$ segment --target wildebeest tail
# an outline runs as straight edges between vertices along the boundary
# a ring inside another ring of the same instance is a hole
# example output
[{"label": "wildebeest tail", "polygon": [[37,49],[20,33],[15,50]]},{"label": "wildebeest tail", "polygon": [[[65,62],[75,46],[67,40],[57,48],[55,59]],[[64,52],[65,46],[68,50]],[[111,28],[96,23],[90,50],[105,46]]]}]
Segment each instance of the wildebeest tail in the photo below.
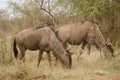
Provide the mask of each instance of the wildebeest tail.
[{"label": "wildebeest tail", "polygon": [[17,58],[18,52],[16,44],[16,40],[14,38],[13,49],[13,50],[15,58]]}]

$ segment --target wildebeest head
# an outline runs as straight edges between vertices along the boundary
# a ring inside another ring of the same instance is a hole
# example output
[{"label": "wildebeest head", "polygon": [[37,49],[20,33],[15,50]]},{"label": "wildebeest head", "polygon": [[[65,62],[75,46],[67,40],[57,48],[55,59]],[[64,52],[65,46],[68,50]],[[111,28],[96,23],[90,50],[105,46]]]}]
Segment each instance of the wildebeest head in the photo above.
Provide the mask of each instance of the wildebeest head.
[{"label": "wildebeest head", "polygon": [[107,48],[111,53],[111,56],[114,57],[114,51],[113,47],[111,43],[106,42],[106,44],[105,44]]},{"label": "wildebeest head", "polygon": [[[94,25],[95,30],[94,28],[95,34],[94,32],[95,36],[95,44],[97,44],[97,47],[104,47],[109,51],[111,52],[111,56],[114,57],[114,50],[112,44],[107,42],[104,37],[99,28],[99,25],[95,24]],[[94,40],[94,39],[93,38],[93,40]]]},{"label": "wildebeest head", "polygon": [[61,55],[61,61],[63,65],[64,68],[71,68],[72,64],[72,61],[71,54],[70,54],[66,51],[65,50],[64,54]]}]

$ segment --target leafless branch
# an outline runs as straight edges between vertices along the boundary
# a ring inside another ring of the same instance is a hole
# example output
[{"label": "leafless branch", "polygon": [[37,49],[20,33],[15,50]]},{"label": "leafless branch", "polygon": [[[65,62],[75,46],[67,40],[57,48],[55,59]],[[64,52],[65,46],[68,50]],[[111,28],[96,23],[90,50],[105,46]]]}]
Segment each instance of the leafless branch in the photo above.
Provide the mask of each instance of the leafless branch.
[{"label": "leafless branch", "polygon": [[52,22],[54,30],[55,29],[54,25],[55,27],[55,18],[53,14],[52,15],[51,11],[50,5],[51,7],[50,3],[50,0],[48,0],[48,4],[47,2],[48,6],[47,8],[49,9],[45,9],[44,4],[44,0],[41,0],[41,2],[40,4],[38,0],[35,0],[37,4],[38,3],[40,5],[40,9],[44,11],[50,15],[52,18]]},{"label": "leafless branch", "polygon": [[49,7],[51,7],[50,0],[48,0],[48,8],[49,12],[51,12],[51,8]]}]

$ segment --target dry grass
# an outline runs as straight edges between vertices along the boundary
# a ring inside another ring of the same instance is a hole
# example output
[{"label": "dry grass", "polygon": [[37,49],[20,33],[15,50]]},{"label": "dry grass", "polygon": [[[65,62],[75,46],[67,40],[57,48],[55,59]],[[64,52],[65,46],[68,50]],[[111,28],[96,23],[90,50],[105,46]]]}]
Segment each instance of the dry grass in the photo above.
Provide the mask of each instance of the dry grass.
[{"label": "dry grass", "polygon": [[[46,53],[44,53],[43,58],[40,64],[40,67],[38,68],[37,69],[38,51],[33,52],[31,51],[27,51],[26,54],[26,61],[23,65],[23,63],[19,63],[15,58],[14,60],[13,53],[11,54],[11,50],[9,49],[12,49],[10,45],[12,43],[8,43],[10,44],[6,46],[8,50],[6,51],[8,52],[4,54],[6,55],[4,64],[2,63],[0,63],[0,80],[96,80],[105,76],[120,75],[120,55],[115,58],[105,58],[104,56],[102,60],[100,57],[99,51],[97,51],[93,48],[92,52],[89,56],[87,53],[87,50],[84,51],[84,55],[83,53],[78,61],[77,59],[77,55],[76,54],[72,55],[73,63],[72,69],[68,70],[67,69],[63,69],[59,62],[57,66],[54,65],[54,57],[52,57],[52,67],[50,67],[46,56]],[[78,51],[78,46],[77,48],[76,46],[72,48],[74,53],[77,53]],[[9,63],[10,57],[12,54],[12,59]],[[118,53],[120,52],[120,50],[115,51]],[[1,52],[0,54],[2,54]],[[10,63],[12,64],[9,64]]]},{"label": "dry grass", "polygon": [[[75,55],[72,56],[73,60],[73,64],[72,69],[68,70],[67,69],[63,69],[59,62],[59,64],[56,66],[54,66],[54,58],[52,64],[53,64],[52,67],[49,67],[48,62],[46,57],[46,53],[44,53],[43,59],[40,64],[40,67],[38,68],[36,67],[37,63],[37,57],[38,53],[37,52],[33,52],[27,51],[26,56],[26,61],[23,65],[23,63],[20,64],[18,61],[14,60],[14,64],[10,65],[0,65],[0,80],[14,80],[18,79],[25,80],[33,80],[31,79],[38,80],[36,79],[41,80],[96,80],[98,78],[106,76],[116,75],[120,74],[120,57],[118,57],[115,59],[101,59],[97,58],[97,60],[95,56],[90,55],[90,57],[89,58],[87,54],[87,59],[86,57],[83,53],[82,57],[84,58],[80,58],[79,61],[76,58],[78,57]],[[96,53],[95,51],[93,54]]]}]

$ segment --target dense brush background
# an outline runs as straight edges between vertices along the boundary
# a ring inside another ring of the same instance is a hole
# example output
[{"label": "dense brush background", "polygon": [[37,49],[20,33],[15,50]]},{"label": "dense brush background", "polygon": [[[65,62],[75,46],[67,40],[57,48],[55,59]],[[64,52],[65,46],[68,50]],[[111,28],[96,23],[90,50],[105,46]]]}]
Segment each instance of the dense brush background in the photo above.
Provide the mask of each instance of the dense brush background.
[{"label": "dense brush background", "polygon": [[[120,55],[119,57],[120,51],[120,1],[118,0],[11,0],[7,1],[8,6],[7,9],[0,9],[0,80],[10,80],[23,79],[28,80],[32,79],[37,80],[35,79],[42,80],[96,80],[99,78],[106,76],[120,75]],[[80,22],[85,20],[88,20],[96,22],[99,24],[101,31],[105,38],[107,40],[112,43],[116,54],[115,58],[108,57],[104,57],[104,55],[103,54],[101,59],[100,54],[100,52],[93,46],[91,55],[87,55],[87,49],[85,49],[84,54],[82,54],[78,61],[78,55],[80,48],[80,46],[72,46],[72,51],[75,53],[72,55],[73,63],[72,69],[68,70],[64,70],[59,63],[55,66],[55,59],[52,55],[52,67],[49,67],[46,55],[46,53],[45,52],[39,68],[36,67],[37,63],[38,55],[38,51],[32,52],[34,51],[27,51],[26,54],[26,61],[24,64],[20,63],[14,58],[12,49],[14,36],[20,31],[26,28],[34,27],[40,25],[48,26],[54,29],[56,29],[61,26],[67,24]]]}]

